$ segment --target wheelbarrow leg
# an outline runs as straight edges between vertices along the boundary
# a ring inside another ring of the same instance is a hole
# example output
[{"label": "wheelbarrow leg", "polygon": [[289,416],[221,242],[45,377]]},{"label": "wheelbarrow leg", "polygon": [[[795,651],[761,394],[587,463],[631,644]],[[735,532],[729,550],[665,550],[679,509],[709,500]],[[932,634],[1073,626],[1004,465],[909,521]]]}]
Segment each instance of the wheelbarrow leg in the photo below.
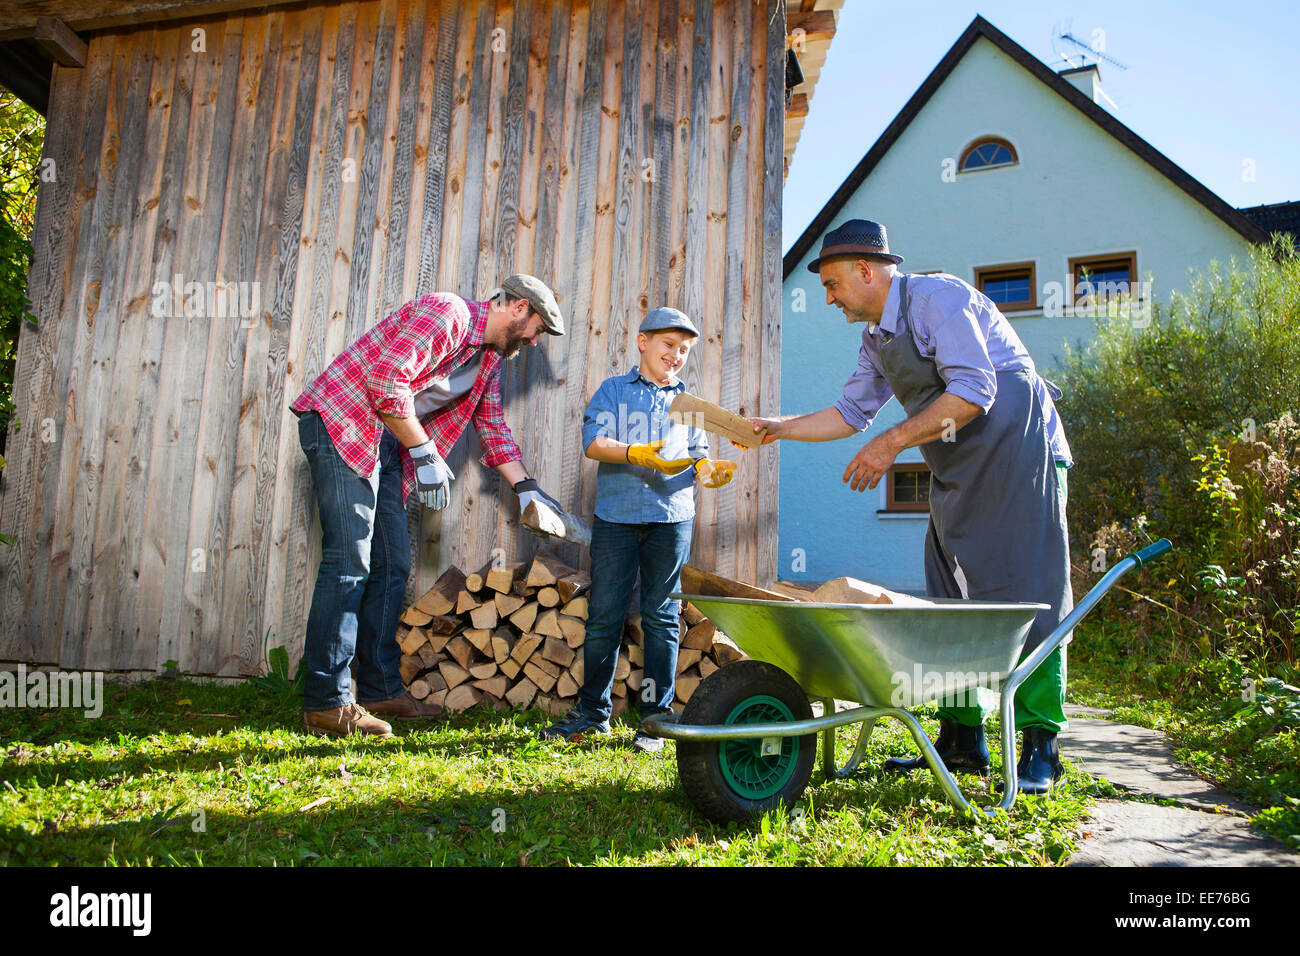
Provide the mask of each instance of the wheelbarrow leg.
[{"label": "wheelbarrow leg", "polygon": [[[876,717],[872,716],[864,719],[855,750],[847,764],[841,769],[836,769],[835,756],[836,728],[829,728],[822,733],[822,754],[823,772],[826,780],[843,779],[854,773],[861,761],[875,725]],[[835,701],[831,699],[823,699],[823,714],[835,714]]]}]

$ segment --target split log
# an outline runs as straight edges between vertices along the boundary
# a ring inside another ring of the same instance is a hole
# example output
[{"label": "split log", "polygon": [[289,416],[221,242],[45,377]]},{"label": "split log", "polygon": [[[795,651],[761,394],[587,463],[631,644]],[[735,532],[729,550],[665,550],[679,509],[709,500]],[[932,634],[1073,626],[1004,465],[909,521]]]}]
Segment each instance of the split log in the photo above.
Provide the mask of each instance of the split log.
[{"label": "split log", "polygon": [[570,673],[566,671],[559,676],[555,689],[556,694],[562,698],[571,698],[575,696],[580,688]]},{"label": "split log", "polygon": [[505,698],[510,704],[522,708],[527,708],[532,702],[538,691],[538,687],[525,677],[507,691]]},{"label": "split log", "polygon": [[435,635],[429,636],[429,645],[435,652],[441,654],[445,649],[452,638],[452,635]]},{"label": "split log", "polygon": [[628,699],[624,697],[617,697],[612,700],[612,706],[611,717],[618,717],[628,712],[630,708],[630,704]]},{"label": "split log", "polygon": [[471,611],[470,616],[474,628],[490,630],[496,627],[498,623],[498,614],[496,604],[492,601],[487,601]]},{"label": "split log", "polygon": [[689,672],[677,677],[675,684],[676,690],[676,697],[685,703],[689,702],[696,689],[701,682],[701,678]]},{"label": "split log", "polygon": [[491,656],[491,639],[493,635],[493,630],[476,628],[464,631],[461,636],[469,643],[481,653],[487,656]]},{"label": "split log", "polygon": [[569,671],[575,681],[581,686],[584,681],[585,668],[583,655],[579,653]]},{"label": "split log", "polygon": [[814,601],[814,589],[786,581],[778,581],[770,585],[768,589],[792,598],[797,601]]},{"label": "split log", "polygon": [[585,547],[591,544],[591,530],[585,521],[564,511],[557,511],[541,502],[533,501],[524,509],[519,522],[521,526],[544,538],[556,537]]},{"label": "split log", "polygon": [[472,686],[499,700],[505,699],[509,688],[509,680],[501,674],[493,677],[473,681]]},{"label": "split log", "polygon": [[720,631],[716,637],[711,651],[715,661],[720,667],[735,661],[747,659],[746,655]]},{"label": "split log", "polygon": [[868,582],[849,577],[840,577],[827,582],[813,592],[813,600],[822,603],[849,604],[890,604],[906,606],[930,606],[932,602],[919,598],[893,591]]},{"label": "split log", "polygon": [[494,677],[498,672],[498,665],[492,661],[482,663],[473,665],[469,668],[469,672],[472,678],[478,680],[483,680]]},{"label": "split log", "polygon": [[751,448],[760,446],[767,434],[766,428],[755,433],[752,422],[740,415],[722,406],[683,391],[674,398],[669,408],[669,417],[672,421],[700,428],[743,447]]},{"label": "split log", "polygon": [[567,577],[575,573],[574,569],[570,568],[557,558],[551,555],[543,554],[538,554],[534,559],[529,569],[525,582],[528,587],[543,587],[554,585],[559,579]]},{"label": "split log", "polygon": [[536,601],[529,601],[509,617],[510,623],[523,632],[528,632],[532,630],[538,613],[539,606]]},{"label": "split log", "polygon": [[403,653],[409,655],[413,655],[417,653],[420,647],[428,643],[428,636],[422,628],[414,627],[403,638],[400,646]]},{"label": "split log", "polygon": [[571,665],[576,655],[574,650],[570,648],[564,640],[548,636],[544,643],[541,654],[543,658],[565,668]]},{"label": "split log", "polygon": [[702,679],[707,677],[720,668],[709,656],[703,656],[699,663],[699,671]]},{"label": "split log", "polygon": [[445,706],[445,699],[449,692],[448,688],[444,688],[432,693],[426,699],[426,703],[431,703],[440,706]]},{"label": "split log", "polygon": [[550,663],[535,657],[527,662],[523,668],[525,676],[535,684],[542,692],[549,693],[558,681],[558,670],[554,675],[542,666]]},{"label": "split log", "polygon": [[431,635],[453,635],[464,627],[464,622],[453,616],[433,616],[422,628]]},{"label": "split log", "polygon": [[509,658],[521,666],[526,663],[535,650],[542,644],[543,638],[535,633],[525,633],[517,640]]},{"label": "split log", "polygon": [[682,673],[699,662],[703,655],[703,651],[692,649],[683,649],[679,651],[676,669],[677,675]]},{"label": "split log", "polygon": [[638,644],[629,644],[626,648],[626,652],[629,659],[630,663],[636,666],[642,666],[644,663],[644,650],[642,646]]},{"label": "split log", "polygon": [[442,659],[442,655],[434,651],[431,645],[426,643],[417,652],[420,661],[426,669],[433,667]]},{"label": "split log", "polygon": [[712,648],[717,630],[716,624],[706,619],[688,629],[685,637],[680,640],[680,648],[707,652]]},{"label": "split log", "polygon": [[511,658],[508,658],[499,664],[499,668],[501,673],[511,680],[515,680],[522,670],[522,666],[516,661]]},{"label": "split log", "polygon": [[448,688],[453,689],[471,678],[468,671],[451,661],[443,661],[438,666],[438,671]]},{"label": "split log", "polygon": [[453,612],[459,592],[465,588],[466,578],[463,572],[453,565],[443,572],[430,590],[416,602],[414,606],[432,616],[446,615]]},{"label": "split log", "polygon": [[567,603],[580,594],[584,593],[590,588],[591,580],[590,573],[586,571],[578,571],[561,578],[554,585],[559,593],[562,602]]},{"label": "split log", "polygon": [[621,680],[615,680],[612,686],[612,694],[614,698],[623,698],[627,696],[626,682]]},{"label": "split log", "polygon": [[558,612],[552,607],[542,612],[538,617],[533,628],[533,632],[550,637],[564,638],[564,633],[559,626],[558,617]]},{"label": "split log", "polygon": [[433,692],[444,691],[448,689],[446,681],[438,670],[434,669],[423,675],[422,679],[426,682]]},{"label": "split log", "polygon": [[433,615],[423,611],[413,604],[401,615],[401,621],[414,627],[418,627],[427,623],[433,616]]},{"label": "split log", "polygon": [[641,623],[640,617],[636,617],[625,622],[624,629],[624,634],[629,643],[644,644],[644,634]]},{"label": "split log", "polygon": [[483,691],[466,684],[455,688],[449,691],[444,701],[444,707],[450,710],[457,711],[467,710],[476,705],[482,700]]},{"label": "split log", "polygon": [[706,619],[706,616],[690,602],[683,602],[682,607],[681,615],[688,627],[693,626]]},{"label": "split log", "polygon": [[560,628],[569,647],[576,648],[582,645],[585,639],[585,622],[580,619],[559,615],[558,620]]},{"label": "split log", "polygon": [[511,593],[497,593],[493,599],[497,610],[498,617],[502,619],[508,618],[523,606],[526,601],[525,597]]},{"label": "split log", "polygon": [[641,689],[644,673],[641,669],[633,669],[630,673],[626,681],[627,690],[630,695],[635,697]]},{"label": "split log", "polygon": [[410,655],[403,655],[399,661],[399,673],[402,679],[403,683],[409,685],[424,667],[423,661],[419,657]]},{"label": "split log", "polygon": [[561,609],[561,613],[567,616],[578,618],[585,620],[588,616],[588,596],[580,596],[572,599],[563,605]]},{"label": "split log", "polygon": [[681,588],[683,593],[791,602],[793,599],[779,593],[739,582],[703,570],[687,564],[683,566],[681,577]]},{"label": "split log", "polygon": [[473,655],[473,650],[462,634],[450,639],[444,651],[463,668],[468,668]]},{"label": "split log", "polygon": [[498,628],[491,637],[491,655],[495,663],[499,665],[508,659],[515,643],[514,634],[507,628]]},{"label": "split log", "polygon": [[626,655],[620,653],[615,670],[615,680],[625,680],[630,674],[632,667]]},{"label": "split log", "polygon": [[526,562],[514,562],[499,568],[495,567],[486,573],[485,583],[488,588],[500,594],[507,594],[511,592],[516,580],[526,566]]},{"label": "split log", "polygon": [[478,607],[481,602],[471,593],[467,590],[463,590],[459,592],[455,613],[460,614],[466,613]]}]

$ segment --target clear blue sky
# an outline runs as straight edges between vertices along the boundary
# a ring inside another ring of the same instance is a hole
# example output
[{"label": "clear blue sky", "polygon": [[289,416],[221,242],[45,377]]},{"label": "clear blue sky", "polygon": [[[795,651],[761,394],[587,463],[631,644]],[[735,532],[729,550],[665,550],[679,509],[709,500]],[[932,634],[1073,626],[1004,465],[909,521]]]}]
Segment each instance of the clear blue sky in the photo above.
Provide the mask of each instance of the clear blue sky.
[{"label": "clear blue sky", "polygon": [[[1095,30],[1104,31],[1105,52],[1126,64],[1126,70],[1101,62],[1101,86],[1117,105],[1112,114],[1234,207],[1300,200],[1300,96],[1297,92],[1300,3],[1288,0],[1228,4],[1194,0],[1084,0],[1075,4],[995,1],[911,0],[887,4],[872,0],[846,0],[784,188],[783,250],[789,248],[978,12],[1048,66],[1063,68],[1052,46],[1053,27],[1066,23],[1074,35],[1091,44]],[[1244,159],[1254,159],[1254,182],[1243,180]]]}]

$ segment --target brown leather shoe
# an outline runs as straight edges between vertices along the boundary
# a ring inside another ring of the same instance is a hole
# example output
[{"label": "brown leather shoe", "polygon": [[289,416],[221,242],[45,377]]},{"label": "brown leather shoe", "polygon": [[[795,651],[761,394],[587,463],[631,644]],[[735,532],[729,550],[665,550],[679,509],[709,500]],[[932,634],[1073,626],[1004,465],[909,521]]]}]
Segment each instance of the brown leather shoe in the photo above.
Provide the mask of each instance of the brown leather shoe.
[{"label": "brown leather shoe", "polygon": [[405,692],[398,696],[385,701],[368,703],[366,707],[374,714],[387,719],[411,720],[440,717],[445,707],[435,703],[417,700]]},{"label": "brown leather shoe", "polygon": [[393,737],[391,725],[369,714],[365,708],[358,704],[352,703],[342,707],[329,710],[308,712],[304,712],[304,724],[308,733],[329,736],[371,735],[381,738]]}]

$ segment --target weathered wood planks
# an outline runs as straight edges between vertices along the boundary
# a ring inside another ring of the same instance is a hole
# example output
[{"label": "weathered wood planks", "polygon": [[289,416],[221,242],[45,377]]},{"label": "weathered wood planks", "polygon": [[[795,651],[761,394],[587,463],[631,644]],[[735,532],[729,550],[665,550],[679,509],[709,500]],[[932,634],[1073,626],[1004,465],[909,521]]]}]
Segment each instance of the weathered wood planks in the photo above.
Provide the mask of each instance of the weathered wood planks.
[{"label": "weathered wood planks", "polygon": [[[159,669],[168,660],[191,672],[234,675],[259,670],[264,636],[298,654],[321,550],[312,487],[288,402],[358,336],[407,299],[435,289],[482,296],[509,271],[532,271],[554,287],[571,331],[524,352],[502,370],[507,414],[529,472],[574,513],[591,520],[597,469],[580,451],[581,410],[599,381],[636,365],[635,330],[646,310],[665,303],[691,313],[706,331],[685,373],[692,392],[748,413],[775,408],[779,394],[779,260],[782,18],[775,0],[363,0],[200,17],[205,46],[193,47],[190,26],[165,22],[91,35],[84,70],[55,69],[46,149],[60,175],[42,186],[29,291],[40,324],[21,333],[15,395],[25,428],[10,435],[0,526],[16,542],[0,551],[0,658],[116,669]],[[444,566],[500,548],[507,561],[546,551],[585,566],[586,552],[518,533],[515,496],[479,464],[473,434],[456,449],[453,504],[436,515],[410,505],[415,589],[427,590]],[[731,487],[702,493],[693,561],[723,574],[760,582],[776,576],[776,449],[713,452],[743,462]],[[255,311],[216,314],[206,294],[219,281],[256,285]]]}]

